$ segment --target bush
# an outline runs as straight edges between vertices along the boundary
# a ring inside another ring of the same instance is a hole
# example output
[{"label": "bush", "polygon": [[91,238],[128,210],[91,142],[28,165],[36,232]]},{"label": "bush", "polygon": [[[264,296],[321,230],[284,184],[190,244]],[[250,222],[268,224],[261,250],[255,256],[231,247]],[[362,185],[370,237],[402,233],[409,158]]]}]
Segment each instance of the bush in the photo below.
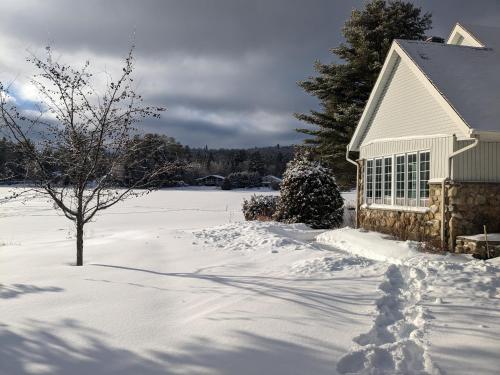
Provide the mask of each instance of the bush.
[{"label": "bush", "polygon": [[253,172],[237,172],[229,174],[228,178],[233,188],[243,188],[256,187],[260,187],[262,182],[261,176],[257,173]]},{"label": "bush", "polygon": [[275,219],[287,223],[305,223],[313,228],[324,229],[339,227],[343,221],[343,207],[344,203],[334,178],[331,170],[322,166],[319,162],[308,160],[307,156],[303,155],[298,155],[293,160],[288,163],[280,189],[281,195],[280,201],[275,215]]},{"label": "bush", "polygon": [[279,199],[279,196],[265,195],[254,195],[248,200],[244,199],[243,206],[242,210],[245,218],[247,221],[258,220],[264,221],[271,220],[276,210]]}]

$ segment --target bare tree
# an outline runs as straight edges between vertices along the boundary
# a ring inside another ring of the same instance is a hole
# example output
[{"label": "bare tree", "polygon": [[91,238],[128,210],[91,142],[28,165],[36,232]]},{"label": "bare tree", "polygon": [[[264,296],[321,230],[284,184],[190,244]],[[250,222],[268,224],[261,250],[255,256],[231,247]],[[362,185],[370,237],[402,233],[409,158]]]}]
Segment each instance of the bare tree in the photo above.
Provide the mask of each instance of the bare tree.
[{"label": "bare tree", "polygon": [[147,157],[147,153],[137,151],[137,147],[141,147],[141,143],[131,142],[136,130],[133,125],[146,117],[159,118],[164,108],[144,105],[142,97],[134,90],[132,74],[134,67],[133,48],[129,51],[118,79],[114,81],[109,75],[101,90],[95,90],[93,74],[89,72],[89,61],[79,70],[53,60],[50,48],[47,48],[47,57],[43,59],[33,56],[27,59],[39,72],[30,80],[42,98],[36,111],[18,109],[9,93],[9,88],[0,83],[0,130],[21,148],[24,173],[31,186],[30,191],[40,195],[50,197],[56,208],[76,225],[76,266],[83,265],[84,226],[93,219],[98,212],[106,209],[129,197],[142,194],[158,187],[158,177],[172,169],[172,163],[168,162],[140,172],[141,178],[117,189],[117,183],[126,163],[129,170],[144,165],[142,161],[130,157],[131,154]]}]

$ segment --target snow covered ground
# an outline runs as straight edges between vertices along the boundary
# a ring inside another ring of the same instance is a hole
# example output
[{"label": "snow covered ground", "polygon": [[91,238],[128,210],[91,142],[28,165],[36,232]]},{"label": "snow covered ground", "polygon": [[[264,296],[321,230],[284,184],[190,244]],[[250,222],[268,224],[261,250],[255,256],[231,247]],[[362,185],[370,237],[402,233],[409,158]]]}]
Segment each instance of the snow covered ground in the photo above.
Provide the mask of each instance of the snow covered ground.
[{"label": "snow covered ground", "polygon": [[[83,267],[74,267],[74,243],[72,225],[53,210],[49,203],[39,200],[24,204],[13,202],[0,206],[0,374],[302,374],[497,374],[499,366],[500,330],[498,262],[475,261],[465,257],[421,255],[411,243],[392,242],[380,235],[347,229],[324,233],[299,225],[288,225],[266,222],[242,222],[241,200],[256,191],[233,191],[180,189],[161,191],[124,203],[104,212],[87,229]],[[1,187],[0,196],[8,190]]]}]

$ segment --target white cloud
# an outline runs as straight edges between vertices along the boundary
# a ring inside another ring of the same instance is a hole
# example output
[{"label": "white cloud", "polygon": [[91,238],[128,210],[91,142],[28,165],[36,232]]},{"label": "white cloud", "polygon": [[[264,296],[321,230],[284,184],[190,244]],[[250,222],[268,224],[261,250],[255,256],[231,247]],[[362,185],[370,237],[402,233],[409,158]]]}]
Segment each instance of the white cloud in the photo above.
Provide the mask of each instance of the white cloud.
[{"label": "white cloud", "polygon": [[168,111],[167,116],[173,119],[196,122],[207,122],[222,128],[227,128],[238,127],[239,131],[250,132],[275,133],[279,133],[288,127],[292,121],[291,115],[284,113],[277,113],[258,110],[251,112],[220,111],[214,112],[203,111],[193,108],[178,106]]}]

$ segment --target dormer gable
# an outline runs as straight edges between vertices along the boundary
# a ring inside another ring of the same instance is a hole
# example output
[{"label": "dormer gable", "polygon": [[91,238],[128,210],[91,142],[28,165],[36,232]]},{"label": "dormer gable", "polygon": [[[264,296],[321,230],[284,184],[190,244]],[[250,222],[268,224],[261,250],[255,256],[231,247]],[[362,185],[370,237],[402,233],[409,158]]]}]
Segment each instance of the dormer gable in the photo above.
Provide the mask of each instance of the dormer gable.
[{"label": "dormer gable", "polygon": [[475,47],[486,47],[483,41],[479,40],[478,36],[459,23],[457,23],[453,29],[447,41],[447,44],[464,46]]}]

